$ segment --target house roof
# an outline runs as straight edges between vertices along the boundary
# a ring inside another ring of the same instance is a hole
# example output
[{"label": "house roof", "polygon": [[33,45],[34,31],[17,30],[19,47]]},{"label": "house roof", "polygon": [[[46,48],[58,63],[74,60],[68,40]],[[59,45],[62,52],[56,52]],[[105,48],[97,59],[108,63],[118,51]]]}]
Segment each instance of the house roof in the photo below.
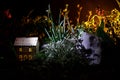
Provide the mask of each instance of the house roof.
[{"label": "house roof", "polygon": [[38,41],[38,37],[18,37],[15,39],[14,46],[36,46]]}]

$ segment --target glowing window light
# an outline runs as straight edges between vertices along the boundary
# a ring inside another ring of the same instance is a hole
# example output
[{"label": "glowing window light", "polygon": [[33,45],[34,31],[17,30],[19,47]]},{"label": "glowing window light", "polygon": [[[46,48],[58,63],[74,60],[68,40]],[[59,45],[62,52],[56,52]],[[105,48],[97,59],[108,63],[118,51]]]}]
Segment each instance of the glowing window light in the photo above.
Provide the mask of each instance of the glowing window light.
[{"label": "glowing window light", "polygon": [[22,58],[24,57],[21,55],[18,56],[20,61],[24,60]]},{"label": "glowing window light", "polygon": [[26,55],[23,56],[25,61],[26,60],[28,59],[28,56]]},{"label": "glowing window light", "polygon": [[22,52],[22,48],[19,48],[19,52]]},{"label": "glowing window light", "polygon": [[28,59],[31,60],[32,60],[33,56],[32,55],[28,55]]},{"label": "glowing window light", "polygon": [[32,48],[29,48],[29,52],[32,52]]}]

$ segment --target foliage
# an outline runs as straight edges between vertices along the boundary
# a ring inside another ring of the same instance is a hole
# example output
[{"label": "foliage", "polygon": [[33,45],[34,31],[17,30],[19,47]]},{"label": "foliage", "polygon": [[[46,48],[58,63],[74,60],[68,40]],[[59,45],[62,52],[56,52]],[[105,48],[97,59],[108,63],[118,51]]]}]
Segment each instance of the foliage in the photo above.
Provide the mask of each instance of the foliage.
[{"label": "foliage", "polygon": [[[81,47],[84,45],[80,45],[82,43],[80,42],[79,41],[79,46],[82,48],[80,49],[78,49],[77,46],[78,43],[76,42],[80,40],[81,35],[84,31],[90,33],[94,34],[99,37],[102,38],[103,42],[108,43],[109,45],[109,43],[113,44],[114,43],[113,39],[110,38],[108,34],[104,31],[105,27],[105,23],[106,24],[104,19],[105,19],[103,15],[104,15],[103,11],[102,14],[93,15],[92,18],[88,19],[88,21],[84,22],[81,24],[79,23],[79,19],[77,24],[74,29],[70,24],[68,14],[69,10],[68,12],[68,5],[66,5],[66,8],[64,10],[63,21],[60,22],[61,19],[58,20],[59,24],[57,25],[55,25],[53,21],[51,12],[50,7],[49,5],[48,10],[48,16],[49,14],[48,19],[50,20],[51,24],[50,31],[45,30],[50,40],[51,41],[47,43],[49,44],[44,45],[43,52],[44,53],[48,55],[48,59],[52,59],[53,61],[55,58],[56,62],[57,60],[61,62],[64,62],[64,59],[68,59],[70,58],[66,57],[68,54],[72,56],[74,53],[74,55],[78,54],[80,55],[76,55],[81,59],[80,61],[84,63],[85,61],[85,63],[89,63],[90,59],[89,61],[85,56],[88,52],[87,51],[84,47]],[[91,11],[89,15],[91,16],[92,12],[91,14]],[[65,21],[66,19],[67,23]],[[69,27],[71,28],[68,28]]]},{"label": "foliage", "polygon": [[[48,22],[52,23],[51,24],[50,29],[50,31],[46,30],[46,29],[45,27],[45,32],[46,32],[50,41],[46,44],[43,45],[43,49],[40,51],[43,53],[46,55],[47,55],[47,61],[51,61],[51,60],[56,62],[61,63],[64,65],[75,60],[79,60],[77,61],[81,64],[87,64],[89,62],[85,57],[85,53],[83,52],[78,51],[76,48],[77,44],[76,46],[77,39],[81,34],[82,32],[81,31],[85,28],[80,28],[79,26],[78,24],[76,27],[79,27],[76,31],[72,26],[73,25],[70,25],[68,14],[69,10],[68,12],[68,4],[66,4],[66,8],[63,11],[64,15],[63,16],[63,20],[61,21],[61,16],[62,17],[61,13],[61,11],[59,15],[60,16],[58,20],[58,25],[56,25],[53,21],[52,15],[50,7],[50,4],[48,7]],[[80,26],[82,27],[81,24]]]},{"label": "foliage", "polygon": [[[104,14],[104,10],[99,10],[101,9],[96,10],[97,13],[96,14],[92,14],[92,11],[89,11],[89,13],[88,20],[81,23],[79,22],[80,20],[80,13],[82,9],[83,8],[79,5],[77,5],[77,8],[79,8],[78,14],[77,23],[75,26],[71,24],[71,22],[68,15],[69,11],[68,9],[69,5],[67,3],[66,6],[64,10],[60,10],[59,17],[57,23],[54,22],[52,12],[50,6],[51,5],[48,5],[47,16],[38,16],[34,18],[30,18],[29,16],[25,17],[24,16],[22,22],[24,26],[24,29],[27,24],[27,28],[25,29],[34,30],[32,31],[28,31],[27,36],[39,36],[41,40],[48,43],[46,44],[45,44],[43,48],[37,56],[43,60],[50,62],[48,61],[53,61],[64,64],[68,61],[72,62],[72,59],[74,62],[74,60],[79,58],[80,63],[89,63],[89,60],[85,58],[85,54],[87,54],[86,50],[80,44],[81,49],[79,50],[76,48],[77,44],[77,42],[81,36],[81,35],[84,31],[90,33],[97,35],[97,36],[102,38],[103,42],[110,42],[111,44],[115,43],[117,37],[118,39],[119,37],[119,25],[120,27],[119,22],[120,13],[118,10],[114,9],[112,10],[110,15],[106,14]],[[42,38],[46,37],[45,38],[45,39]]]},{"label": "foliage", "polygon": [[46,36],[46,34],[44,30],[45,27],[48,31],[49,27],[49,24],[47,20],[47,16],[43,15],[44,16],[39,15],[33,16],[32,13],[34,10],[31,10],[28,14],[27,16],[23,16],[21,20],[17,23],[16,22],[16,26],[15,29],[16,27],[15,32],[16,34],[14,35],[18,36],[22,37],[20,36],[24,37],[22,36],[30,37],[34,37],[34,36],[39,38],[40,44],[42,44],[44,40],[41,39],[44,39]]},{"label": "foliage", "polygon": [[64,66],[66,64],[71,63],[75,64],[73,62],[77,61],[79,65],[80,64],[87,65],[89,61],[90,60],[85,58],[85,53],[86,55],[85,51],[81,52],[79,52],[76,48],[76,44],[75,44],[72,42],[66,39],[62,40],[64,41],[60,41],[56,43],[56,42],[48,44],[46,44],[44,49],[40,51],[40,55],[45,55],[46,56],[45,61],[50,62],[54,62],[59,63]]},{"label": "foliage", "polygon": [[[68,20],[68,11],[67,11],[67,7],[69,6],[67,4],[65,9],[66,9],[66,10],[63,17],[65,18],[61,21],[61,11],[59,15],[59,19],[58,19],[58,25],[57,25],[53,22],[53,18],[52,18],[52,12],[51,12],[50,5],[48,6],[48,22],[50,22],[51,23],[51,26],[50,26],[50,31],[47,30],[45,27],[45,31],[47,34],[51,42],[56,42],[60,40],[63,40],[65,38],[69,37],[70,34],[69,33],[70,30],[73,30],[73,28],[71,27],[69,20]],[[68,27],[71,27],[71,29],[68,29]],[[66,21],[68,22],[66,23]],[[66,25],[66,24],[68,24]]]}]

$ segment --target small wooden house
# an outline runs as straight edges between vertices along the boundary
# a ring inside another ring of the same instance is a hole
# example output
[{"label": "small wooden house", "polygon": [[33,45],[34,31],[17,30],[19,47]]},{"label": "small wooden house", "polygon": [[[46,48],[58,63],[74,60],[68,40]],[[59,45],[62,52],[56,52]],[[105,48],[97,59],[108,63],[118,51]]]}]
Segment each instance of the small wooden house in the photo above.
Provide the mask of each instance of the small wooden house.
[{"label": "small wooden house", "polygon": [[39,51],[39,42],[38,37],[17,37],[15,40],[14,45],[16,52],[18,60],[22,61],[29,60],[33,60],[36,53],[37,54]]}]

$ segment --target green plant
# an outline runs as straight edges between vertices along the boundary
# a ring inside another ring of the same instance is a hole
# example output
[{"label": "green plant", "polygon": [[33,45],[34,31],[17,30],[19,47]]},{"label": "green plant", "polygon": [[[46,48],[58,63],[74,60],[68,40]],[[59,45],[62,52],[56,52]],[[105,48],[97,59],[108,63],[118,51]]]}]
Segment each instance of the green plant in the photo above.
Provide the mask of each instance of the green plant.
[{"label": "green plant", "polygon": [[49,61],[53,61],[64,64],[75,61],[76,60],[78,60],[78,62],[83,63],[81,64],[90,62],[85,58],[84,54],[85,56],[85,52],[80,51],[76,49],[76,47],[78,39],[81,35],[84,30],[85,30],[84,25],[82,25],[78,24],[76,27],[76,29],[73,28],[70,24],[68,14],[69,11],[67,10],[68,6],[67,4],[65,10],[63,10],[64,12],[63,20],[61,22],[61,11],[59,15],[58,25],[55,25],[55,23],[53,21],[52,15],[50,7],[50,5],[48,5],[48,19],[47,19],[50,24],[51,24],[50,27],[50,31],[45,28],[45,31],[48,36],[48,37],[50,41],[46,44],[43,45],[43,49],[40,51],[43,53],[46,55],[47,55],[47,59],[45,60]]},{"label": "green plant", "polygon": [[42,54],[43,52],[45,56],[46,54],[47,56],[46,60],[49,62],[49,61],[59,63],[63,65],[70,63],[70,62],[74,64],[74,61],[76,61],[80,64],[87,64],[88,62],[88,60],[84,57],[86,56],[82,56],[86,54],[83,52],[78,52],[75,46],[76,46],[76,44],[69,40],[65,39],[63,41],[55,42],[48,44],[46,46],[42,51],[41,49]]},{"label": "green plant", "polygon": [[[61,21],[61,10],[60,12],[58,21],[58,25],[55,25],[55,23],[53,21],[52,15],[50,7],[50,5],[48,5],[48,22],[50,22],[51,23],[50,30],[49,32],[45,27],[45,32],[46,32],[51,42],[55,42],[65,39],[63,38],[68,38],[70,34],[69,31],[72,30],[70,31],[74,32],[74,30],[70,24],[68,17],[68,11],[65,12],[63,17],[65,18]],[[67,28],[70,27],[70,29]],[[67,24],[66,22],[67,20]]]}]

